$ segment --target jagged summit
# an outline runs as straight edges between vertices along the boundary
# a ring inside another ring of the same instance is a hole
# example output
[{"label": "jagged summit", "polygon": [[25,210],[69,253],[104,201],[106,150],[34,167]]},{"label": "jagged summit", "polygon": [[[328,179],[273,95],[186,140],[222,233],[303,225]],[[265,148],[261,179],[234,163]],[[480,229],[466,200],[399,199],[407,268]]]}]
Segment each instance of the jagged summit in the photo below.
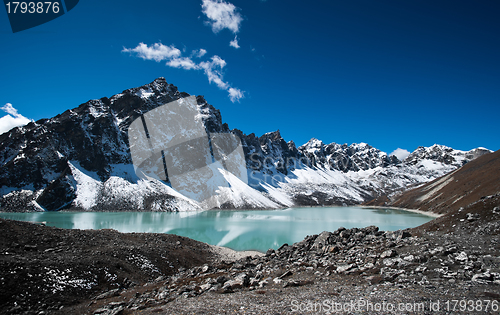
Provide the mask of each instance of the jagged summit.
[{"label": "jagged summit", "polygon": [[420,146],[405,159],[406,163],[414,165],[423,159],[427,159],[437,161],[444,163],[448,165],[454,165],[458,167],[462,166],[469,161],[487,153],[493,152],[484,148],[478,148],[467,151],[456,150],[444,145],[435,144],[430,147],[426,147]]},{"label": "jagged summit", "polygon": [[316,138],[311,138],[308,142],[298,148],[300,148],[306,150],[310,150],[310,149],[314,150],[323,147],[324,145],[323,141],[320,140]]},{"label": "jagged summit", "polygon": [[[67,209],[91,211],[112,210],[180,211],[198,209],[195,202],[181,195],[170,187],[168,182],[146,181],[137,178],[131,160],[127,130],[131,123],[141,115],[157,107],[190,95],[162,78],[158,78],[149,84],[125,90],[118,94],[89,101],[49,119],[42,119],[14,129],[0,135],[0,211],[37,211]],[[298,148],[293,141],[286,142],[278,130],[258,137],[253,133],[246,135],[237,129],[229,130],[228,125],[222,122],[221,112],[206,101],[202,95],[196,97],[203,123],[208,133],[232,133],[240,137],[245,157],[249,180],[248,185],[234,185],[226,192],[234,201],[220,206],[227,208],[270,208],[296,205],[357,204],[381,194],[434,179],[489,151],[479,148],[466,152],[455,150],[444,146],[420,147],[403,162],[365,143],[341,144],[334,143],[326,144],[314,138]]]}]

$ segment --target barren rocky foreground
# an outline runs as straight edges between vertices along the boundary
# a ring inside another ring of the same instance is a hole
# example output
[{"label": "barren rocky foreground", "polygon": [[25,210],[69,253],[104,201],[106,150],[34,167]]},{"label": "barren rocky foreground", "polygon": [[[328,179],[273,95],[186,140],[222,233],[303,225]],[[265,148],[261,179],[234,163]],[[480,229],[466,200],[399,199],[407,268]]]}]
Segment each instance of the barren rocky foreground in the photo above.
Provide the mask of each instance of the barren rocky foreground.
[{"label": "barren rocky foreground", "polygon": [[283,246],[278,250],[234,260],[239,256],[230,257],[227,252],[183,237],[161,234],[124,234],[114,231],[66,230],[13,221],[1,220],[1,312],[11,314],[234,314],[262,314],[357,313],[432,314],[439,300],[440,313],[470,313],[470,302],[482,314],[497,314],[500,300],[500,195],[485,197],[469,209],[465,208],[448,218],[442,217],[416,229],[392,232],[379,231],[377,227],[345,229],[309,236],[299,243]]},{"label": "barren rocky foreground", "polygon": [[[303,241],[263,253],[238,253],[174,235],[158,234],[125,234],[110,230],[66,230],[0,219],[0,312],[6,314],[335,314],[498,314],[500,309],[500,192],[482,196],[466,205],[458,207],[450,206],[443,215],[417,228],[391,232],[379,231],[376,226],[330,231],[306,237]],[[460,187],[472,181],[459,170],[454,175],[453,185]],[[485,163],[490,169],[481,176],[499,178],[498,164]],[[487,179],[476,176],[482,168],[472,161],[466,171],[475,168],[473,180],[479,184]],[[430,182],[431,188],[422,190],[427,199],[412,194],[414,200],[429,200],[429,193],[436,184]],[[449,200],[444,189],[440,197]]]}]

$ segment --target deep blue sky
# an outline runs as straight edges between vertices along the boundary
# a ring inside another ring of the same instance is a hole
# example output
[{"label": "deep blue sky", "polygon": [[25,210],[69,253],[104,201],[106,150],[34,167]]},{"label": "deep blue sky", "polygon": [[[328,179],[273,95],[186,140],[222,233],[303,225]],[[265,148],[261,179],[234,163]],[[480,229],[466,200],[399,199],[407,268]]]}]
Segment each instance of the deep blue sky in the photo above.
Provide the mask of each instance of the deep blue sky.
[{"label": "deep blue sky", "polygon": [[[237,25],[238,49],[228,46],[236,31],[226,28],[215,33],[202,9],[202,0],[170,1],[166,0],[118,1],[80,0],[79,4],[64,16],[30,30],[12,34],[5,10],[0,13],[0,107],[9,102],[23,115],[34,120],[53,116],[88,100],[116,94],[125,89],[146,84],[161,76],[190,94],[204,95],[208,102],[221,110],[223,119],[231,127],[259,135],[279,128],[285,140],[294,140],[298,146],[315,137],[324,141],[342,143],[365,142],[389,153],[398,147],[411,151],[422,145],[443,144],[465,151],[479,146],[500,150],[499,129],[500,101],[500,2],[491,0],[469,1],[335,1],[229,0],[243,20]],[[151,47],[155,43],[178,48],[184,57],[190,57],[192,51],[207,50],[206,56],[190,59],[199,63],[217,55],[226,62],[222,79],[227,85],[224,90],[209,82],[203,70],[188,70],[166,66],[166,61],[144,60],[135,53],[122,50],[136,48],[141,42]],[[244,91],[244,97],[233,103],[228,96],[228,86]]]}]

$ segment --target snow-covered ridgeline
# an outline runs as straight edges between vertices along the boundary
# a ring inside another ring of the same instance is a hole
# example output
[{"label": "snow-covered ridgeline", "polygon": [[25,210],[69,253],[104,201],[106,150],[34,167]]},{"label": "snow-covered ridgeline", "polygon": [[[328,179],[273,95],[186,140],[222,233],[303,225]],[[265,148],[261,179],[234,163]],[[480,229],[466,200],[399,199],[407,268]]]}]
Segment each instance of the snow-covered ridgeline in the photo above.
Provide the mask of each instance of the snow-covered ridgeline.
[{"label": "snow-covered ridgeline", "polygon": [[[135,174],[130,153],[127,132],[129,125],[142,114],[171,101],[188,96],[161,78],[147,85],[127,90],[110,98],[90,101],[50,119],[43,119],[0,135],[0,211],[31,211],[69,209],[91,211],[114,210],[179,211],[200,210],[203,206],[174,190],[168,182],[139,179]],[[253,134],[247,135],[236,129],[230,130],[222,121],[220,112],[198,95],[196,99],[202,121],[208,133],[232,133],[241,139],[248,172],[248,185],[221,169],[230,186],[217,188],[219,194],[210,201],[213,207],[228,208],[278,208],[299,205],[328,205],[357,204],[377,196],[427,182],[456,169],[471,160],[490,151],[484,148],[462,151],[439,145],[418,148],[402,161],[365,143],[353,144],[325,144],[316,138],[297,148],[293,141],[285,142],[278,130],[258,137]]]}]

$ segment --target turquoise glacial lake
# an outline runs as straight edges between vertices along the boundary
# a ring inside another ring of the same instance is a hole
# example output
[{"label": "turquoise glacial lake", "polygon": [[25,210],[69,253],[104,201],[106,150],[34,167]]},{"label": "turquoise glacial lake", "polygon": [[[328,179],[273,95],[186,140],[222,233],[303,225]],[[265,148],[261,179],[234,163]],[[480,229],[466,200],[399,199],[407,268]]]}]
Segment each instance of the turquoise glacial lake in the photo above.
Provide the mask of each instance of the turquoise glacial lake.
[{"label": "turquoise glacial lake", "polygon": [[70,229],[113,229],[123,232],[135,232],[168,233],[184,236],[214,245],[224,246],[237,250],[257,250],[263,252],[270,248],[276,249],[286,243],[290,244],[303,240],[306,235],[318,234],[324,231],[333,231],[342,226],[346,228],[356,227],[360,228],[375,224],[382,230],[391,231],[419,226],[433,219],[432,217],[407,211],[390,209],[376,209],[357,207],[305,207],[280,210],[252,210],[224,211],[212,210],[200,212],[179,212],[175,213],[163,212],[49,212],[27,213],[0,213],[0,218],[33,222],[44,222],[48,226]]}]

